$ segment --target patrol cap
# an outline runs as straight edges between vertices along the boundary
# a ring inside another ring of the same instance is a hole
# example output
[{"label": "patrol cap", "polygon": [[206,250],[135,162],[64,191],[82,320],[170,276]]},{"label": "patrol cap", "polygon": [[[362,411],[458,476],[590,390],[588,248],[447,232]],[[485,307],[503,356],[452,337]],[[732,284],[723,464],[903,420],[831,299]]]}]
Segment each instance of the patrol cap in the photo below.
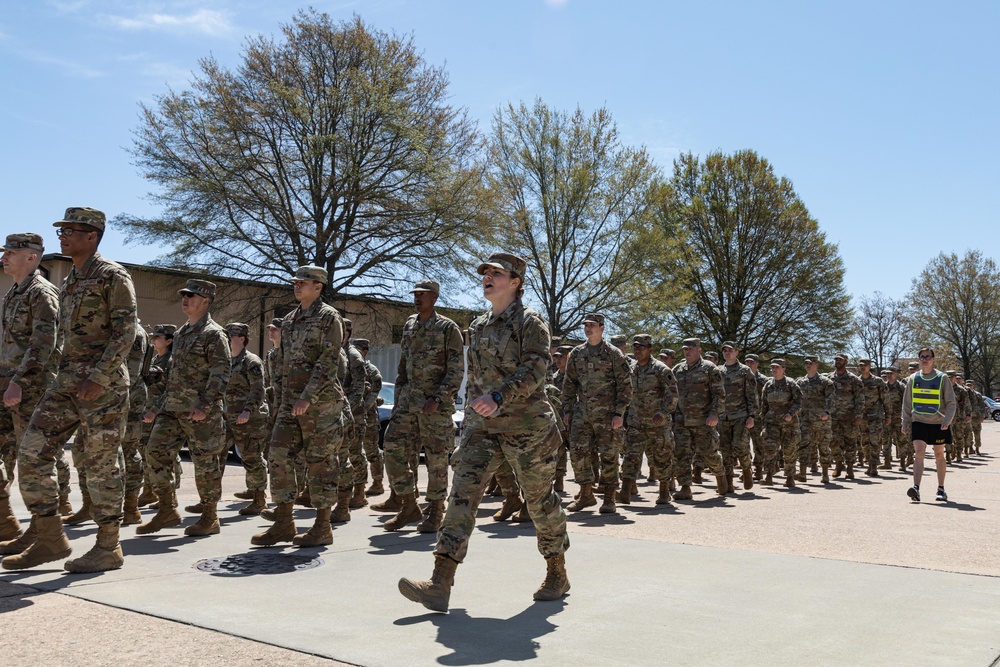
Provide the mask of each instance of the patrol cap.
[{"label": "patrol cap", "polygon": [[513,254],[501,252],[491,254],[486,261],[481,263],[477,269],[477,273],[481,275],[485,273],[487,267],[491,267],[507,271],[523,280],[525,274],[527,262],[523,259]]},{"label": "patrol cap", "polygon": [[786,364],[785,360],[781,358],[776,358],[771,360],[770,365],[772,367],[779,366],[777,367],[785,368]]},{"label": "patrol cap", "polygon": [[738,350],[739,349],[735,341],[724,341],[721,346],[721,349],[730,348],[734,350]]},{"label": "patrol cap", "polygon": [[413,290],[412,288],[411,293],[418,292],[431,292],[437,295],[440,295],[440,287],[438,282],[431,280],[425,280],[416,281]]},{"label": "patrol cap", "polygon": [[184,288],[177,291],[182,295],[187,294],[192,294],[202,296],[210,299],[214,299],[216,292],[216,284],[208,281],[197,279],[188,279]]},{"label": "patrol cap", "polygon": [[88,207],[71,207],[66,209],[62,220],[53,223],[53,226],[60,227],[69,224],[83,224],[103,232],[106,224],[106,216],[102,211]]},{"label": "patrol cap", "polygon": [[717,353],[713,351],[708,351],[710,352],[706,352],[704,356],[712,360],[717,361],[719,357],[718,358],[718,353]]},{"label": "patrol cap", "polygon": [[351,339],[351,343],[357,348],[363,350],[370,350],[370,341],[367,339],[359,338]]},{"label": "patrol cap", "polygon": [[676,356],[674,349],[664,348],[659,351],[659,355],[671,357]]},{"label": "patrol cap", "polygon": [[835,355],[835,360],[839,360],[848,361],[848,356],[842,353]]},{"label": "patrol cap", "polygon": [[557,354],[562,355],[568,355],[572,350],[574,346],[570,345],[560,345],[557,349]]},{"label": "patrol cap", "polygon": [[957,372],[953,370],[947,370],[946,373],[948,377],[955,377],[957,376]]},{"label": "patrol cap", "polygon": [[244,323],[234,322],[226,325],[225,328],[226,333],[230,336],[240,336],[249,337],[249,326]]},{"label": "patrol cap", "polygon": [[6,250],[15,250],[25,248],[40,251],[44,251],[44,242],[40,235],[33,233],[15,233],[7,236],[6,241],[3,247]]},{"label": "patrol cap", "polygon": [[693,348],[701,346],[701,342],[699,338],[687,338],[682,341],[682,348]]},{"label": "patrol cap", "polygon": [[956,371],[956,376],[964,379],[964,372],[962,371]]},{"label": "patrol cap", "polygon": [[633,339],[633,345],[639,345],[647,347],[652,347],[652,338],[650,334],[636,334]]},{"label": "patrol cap", "polygon": [[272,328],[280,329],[282,326],[282,322],[283,322],[282,318],[275,317],[271,321],[267,327]]},{"label": "patrol cap", "polygon": [[858,366],[868,366],[872,365],[872,363],[871,359],[866,358],[862,358],[858,360]]},{"label": "patrol cap", "polygon": [[306,265],[298,267],[293,277],[289,279],[290,282],[303,281],[316,281],[325,285],[328,284],[328,274],[325,268],[313,265]]},{"label": "patrol cap", "polygon": [[808,355],[804,357],[804,363],[807,364],[814,363],[818,363],[818,357],[815,355]]},{"label": "patrol cap", "polygon": [[151,336],[159,336],[172,337],[177,330],[177,326],[173,324],[159,324],[152,327]]},{"label": "patrol cap", "polygon": [[920,367],[918,362],[909,362],[908,365],[908,370],[914,370]]},{"label": "patrol cap", "polygon": [[559,336],[552,336],[550,339],[550,347],[556,348],[562,344],[563,338]]},{"label": "patrol cap", "polygon": [[586,313],[583,318],[583,323],[591,322],[596,323],[603,326],[605,323],[605,318],[603,314],[597,313]]},{"label": "patrol cap", "polygon": [[891,373],[899,373],[899,369],[897,366],[893,365],[889,367],[888,367],[887,371]]},{"label": "patrol cap", "polygon": [[889,369],[882,369],[880,372],[880,376],[885,376],[889,374],[890,373]]},{"label": "patrol cap", "polygon": [[627,336],[620,334],[616,334],[612,336],[611,335],[610,340],[611,344],[615,346],[621,346],[627,344]]}]

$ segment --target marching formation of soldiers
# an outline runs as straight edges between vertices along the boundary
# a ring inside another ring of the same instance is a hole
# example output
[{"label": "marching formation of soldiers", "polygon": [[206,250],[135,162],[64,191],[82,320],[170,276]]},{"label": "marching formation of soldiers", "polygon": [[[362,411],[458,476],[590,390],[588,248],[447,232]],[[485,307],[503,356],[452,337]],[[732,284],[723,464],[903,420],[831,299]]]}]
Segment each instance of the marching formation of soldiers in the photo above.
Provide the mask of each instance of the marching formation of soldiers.
[{"label": "marching formation of soldiers", "polygon": [[[321,298],[329,279],[323,267],[301,266],[291,278],[297,307],[267,327],[272,348],[263,360],[247,350],[251,328],[239,321],[222,326],[210,316],[217,286],[191,278],[180,292],[185,325],[156,324],[148,335],[138,323],[134,288],[128,271],[98,254],[106,216],[93,208],[70,208],[54,226],[73,267],[61,290],[48,283],[37,270],[45,245],[37,233],[11,234],[4,245],[3,267],[16,283],[4,299],[0,375],[6,423],[0,422],[0,552],[3,569],[18,570],[65,558],[73,550],[62,526],[93,520],[99,527],[95,546],[64,565],[69,572],[98,572],[123,566],[119,526],[134,524],[138,536],[178,527],[179,451],[190,450],[199,502],[184,509],[200,517],[182,531],[191,538],[217,534],[226,455],[236,449],[245,468],[242,515],[259,515],[271,524],[250,539],[253,545],[331,545],[332,527],[385,491],[386,474],[390,496],[372,509],[394,514],[382,527],[391,532],[415,523],[419,532],[438,533],[434,574],[429,581],[400,580],[400,593],[434,610],[446,611],[455,568],[464,559],[483,492],[492,479],[507,498],[494,520],[532,520],[549,571],[535,599],[558,599],[570,589],[563,556],[569,545],[565,511],[580,512],[601,502],[599,513],[614,513],[634,500],[644,456],[658,488],[657,505],[691,499],[705,469],[714,476],[718,495],[734,493],[738,470],[743,489],[772,484],[780,473],[787,488],[806,481],[809,473],[853,479],[856,463],[873,477],[892,465],[892,448],[902,471],[913,462],[913,449],[899,428],[904,386],[895,367],[875,376],[870,359],[858,360],[858,375],[847,369],[847,356],[837,355],[834,372],[822,375],[816,356],[805,357],[806,376],[787,378],[784,359],[771,359],[769,378],[759,372],[759,358],[749,353],[741,363],[735,342],[722,342],[722,364],[703,353],[700,339],[685,339],[679,364],[670,349],[654,354],[649,334],[634,335],[630,355],[624,337],[604,338],[604,315],[590,312],[582,320],[586,342],[574,347],[553,342],[541,317],[521,302],[526,263],[514,255],[498,252],[478,267],[491,309],[473,322],[465,336],[455,322],[435,312],[439,283],[421,279],[412,290],[415,311],[403,329],[392,416],[384,438],[384,460],[378,444],[380,372],[367,359],[369,341],[351,338],[351,323]],[[949,461],[979,453],[981,422],[987,415],[983,397],[957,373],[951,373],[958,407]],[[452,415],[466,369],[463,348],[468,344],[468,404],[461,444],[456,451]],[[73,433],[72,459],[79,476],[83,505],[76,513],[68,506],[69,468],[62,455]],[[25,530],[11,511],[9,492],[16,462],[20,490],[32,518]],[[299,533],[292,512],[295,503],[314,510],[312,527]],[[564,509],[561,495],[569,465],[580,490]],[[425,507],[418,505],[418,470],[421,454],[426,463]],[[149,505],[157,511],[144,522],[139,508]]]}]

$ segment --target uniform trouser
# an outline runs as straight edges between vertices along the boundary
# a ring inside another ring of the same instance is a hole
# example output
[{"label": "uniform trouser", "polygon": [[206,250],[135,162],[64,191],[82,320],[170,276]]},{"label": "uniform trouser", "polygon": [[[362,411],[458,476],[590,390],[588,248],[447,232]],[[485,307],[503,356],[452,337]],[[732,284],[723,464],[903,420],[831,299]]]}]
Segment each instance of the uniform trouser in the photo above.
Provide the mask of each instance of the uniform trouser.
[{"label": "uniform trouser", "polygon": [[18,450],[19,486],[28,509],[35,516],[53,516],[58,512],[59,491],[55,476],[56,459],[62,455],[68,438],[78,430],[88,444],[80,463],[86,479],[85,487],[91,498],[91,511],[96,523],[103,525],[119,524],[122,518],[124,491],[122,446],[128,402],[127,387],[117,391],[105,391],[92,401],[82,401],[72,392],[50,387],[44,394],[32,415]]},{"label": "uniform trouser", "polygon": [[[41,396],[41,391],[34,395],[25,392],[19,405],[12,409],[8,409],[0,403],[0,498],[7,498],[15,473],[18,446],[23,437],[32,414]],[[55,462],[59,495],[66,495],[70,494],[70,468],[63,451],[57,453]]]},{"label": "uniform trouser", "polygon": [[568,468],[569,448],[569,430],[563,427],[560,421],[560,430],[561,442],[559,450],[557,454],[556,472],[556,476],[561,478],[565,476]]},{"label": "uniform trouser", "polygon": [[776,464],[778,452],[781,452],[784,465],[784,470],[786,477],[794,475],[798,456],[798,450],[800,439],[800,425],[794,420],[790,422],[779,421],[767,423],[764,432],[764,450],[763,471],[772,473],[776,472]]},{"label": "uniform trouser", "polygon": [[[618,486],[619,464],[618,439],[614,434],[611,425],[611,418],[590,420],[580,416],[573,416],[570,427],[570,456],[576,482],[580,484],[593,484],[596,480],[601,487]],[[599,466],[599,474],[594,473]]]},{"label": "uniform trouser", "polygon": [[884,416],[865,416],[862,420],[860,431],[861,437],[861,445],[865,460],[870,464],[874,463],[878,464],[880,455],[882,450],[882,443],[885,432]]},{"label": "uniform trouser", "polygon": [[853,462],[857,449],[858,427],[854,424],[853,417],[844,419],[831,419],[831,425],[832,433],[831,452],[836,463],[846,465]]},{"label": "uniform trouser", "polygon": [[383,455],[378,443],[380,425],[377,410],[373,410],[367,416],[363,443],[364,453],[371,470],[372,480],[382,480],[384,476],[384,462]]},{"label": "uniform trouser", "polygon": [[973,435],[973,446],[977,452],[981,447],[981,442],[982,420],[974,418],[971,424]]},{"label": "uniform trouser", "polygon": [[312,506],[318,509],[328,509],[336,503],[340,471],[338,455],[343,445],[344,431],[342,403],[336,401],[325,404],[312,404],[305,414],[296,417],[291,414],[292,405],[288,402],[279,407],[271,439],[269,465],[272,500],[277,503],[292,503],[298,494],[297,473],[299,462],[304,462],[306,483]]},{"label": "uniform trouser", "polygon": [[438,537],[435,553],[447,556],[460,563],[465,559],[469,540],[475,527],[477,510],[488,481],[504,460],[510,464],[522,493],[535,528],[539,553],[547,558],[563,554],[569,547],[566,519],[559,495],[554,491],[553,482],[560,439],[556,423],[546,421],[536,430],[510,433],[487,433],[477,428],[465,431],[462,443],[453,456],[454,476],[446,513]]},{"label": "uniform trouser", "polygon": [[798,460],[808,464],[815,463],[818,451],[818,461],[826,469],[831,463],[831,445],[833,437],[832,425],[830,420],[824,420],[816,418],[802,419],[800,431],[801,435]]},{"label": "uniform trouser", "polygon": [[717,429],[719,433],[719,449],[722,457],[726,476],[734,475],[735,464],[738,460],[743,470],[751,470],[750,443],[750,429],[745,427],[746,417],[732,420],[720,420]]},{"label": "uniform trouser", "polygon": [[447,495],[447,481],[449,458],[454,450],[455,427],[450,415],[411,413],[396,413],[392,417],[384,437],[386,470],[393,490],[399,495],[417,492],[415,462],[422,447],[426,458],[428,473],[427,491],[425,496],[428,501],[444,500]]},{"label": "uniform trouser", "polygon": [[[152,483],[150,477],[150,468],[147,454],[149,440],[155,421],[154,419],[154,423],[142,423],[142,428],[140,445],[139,450],[143,463],[143,483],[146,488],[152,489]],[[174,459],[173,476],[173,488],[177,489],[180,487],[182,474],[181,461],[179,454]]]},{"label": "uniform trouser", "polygon": [[752,446],[754,462],[759,465],[762,463],[763,441],[763,435],[762,426],[759,421],[755,421],[754,426],[748,430]]},{"label": "uniform trouser", "polygon": [[705,425],[688,425],[680,424],[675,429],[675,457],[674,474],[679,485],[684,486],[690,485],[692,481],[692,465],[697,454],[707,467],[715,476],[721,476],[725,474],[725,470],[719,450],[719,434],[716,428]]},{"label": "uniform trouser", "polygon": [[270,433],[267,431],[268,421],[262,417],[257,419],[253,419],[243,424],[237,424],[235,418],[227,419],[226,430],[227,443],[225,452],[235,448],[239,453],[245,473],[246,488],[250,491],[264,491],[267,486],[267,469],[264,456]]},{"label": "uniform trouser", "polygon": [[892,452],[895,448],[896,458],[901,462],[908,459],[909,455],[913,453],[912,441],[908,440],[901,431],[901,417],[897,416],[890,417],[890,424],[886,427],[885,438],[883,449],[883,457],[892,459]]},{"label": "uniform trouser", "polygon": [[367,460],[364,449],[364,440],[367,427],[366,421],[359,420],[354,423],[352,438],[348,443],[348,448],[350,460],[353,470],[353,481],[354,485],[363,484],[367,483],[368,477],[368,469]]},{"label": "uniform trouser", "polygon": [[125,493],[138,492],[142,485],[143,479],[143,462],[140,452],[142,445],[142,414],[131,413],[127,416],[125,434],[122,444],[122,448],[125,468]]},{"label": "uniform trouser", "polygon": [[186,441],[194,464],[196,488],[202,503],[217,503],[221,498],[222,478],[224,462],[221,458],[227,447],[223,411],[217,407],[208,409],[206,419],[199,421],[189,419],[189,411],[177,412],[161,412],[156,417],[147,447],[147,463],[150,469],[150,481],[159,499],[170,498],[173,487],[174,470],[175,462],[181,447]]},{"label": "uniform trouser", "polygon": [[645,452],[651,466],[656,468],[658,473],[663,481],[669,481],[671,474],[671,461],[673,454],[673,445],[669,419],[660,426],[645,425],[628,427],[627,438],[627,447],[622,464],[622,479],[636,480],[641,469],[642,457]]}]

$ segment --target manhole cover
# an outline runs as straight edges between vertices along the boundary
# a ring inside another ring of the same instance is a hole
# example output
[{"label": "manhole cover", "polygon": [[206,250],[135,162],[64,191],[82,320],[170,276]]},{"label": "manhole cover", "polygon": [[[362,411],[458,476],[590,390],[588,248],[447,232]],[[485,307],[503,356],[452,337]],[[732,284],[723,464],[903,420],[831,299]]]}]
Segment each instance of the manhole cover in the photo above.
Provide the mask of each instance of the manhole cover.
[{"label": "manhole cover", "polygon": [[195,563],[194,567],[198,570],[221,576],[242,576],[276,574],[288,573],[315,568],[323,564],[323,559],[306,555],[279,553],[246,553],[202,560]]}]

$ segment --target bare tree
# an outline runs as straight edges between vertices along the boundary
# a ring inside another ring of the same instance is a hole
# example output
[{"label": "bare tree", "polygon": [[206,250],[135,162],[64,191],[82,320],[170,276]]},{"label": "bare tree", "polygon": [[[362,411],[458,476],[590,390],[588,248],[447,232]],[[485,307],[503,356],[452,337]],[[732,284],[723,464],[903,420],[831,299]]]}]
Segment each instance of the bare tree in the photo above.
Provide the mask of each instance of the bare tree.
[{"label": "bare tree", "polygon": [[877,291],[872,295],[860,297],[855,308],[855,315],[852,319],[852,328],[858,345],[864,356],[870,358],[879,369],[887,367],[895,363],[908,348],[910,329],[907,322],[907,307],[905,301],[897,301]]}]

